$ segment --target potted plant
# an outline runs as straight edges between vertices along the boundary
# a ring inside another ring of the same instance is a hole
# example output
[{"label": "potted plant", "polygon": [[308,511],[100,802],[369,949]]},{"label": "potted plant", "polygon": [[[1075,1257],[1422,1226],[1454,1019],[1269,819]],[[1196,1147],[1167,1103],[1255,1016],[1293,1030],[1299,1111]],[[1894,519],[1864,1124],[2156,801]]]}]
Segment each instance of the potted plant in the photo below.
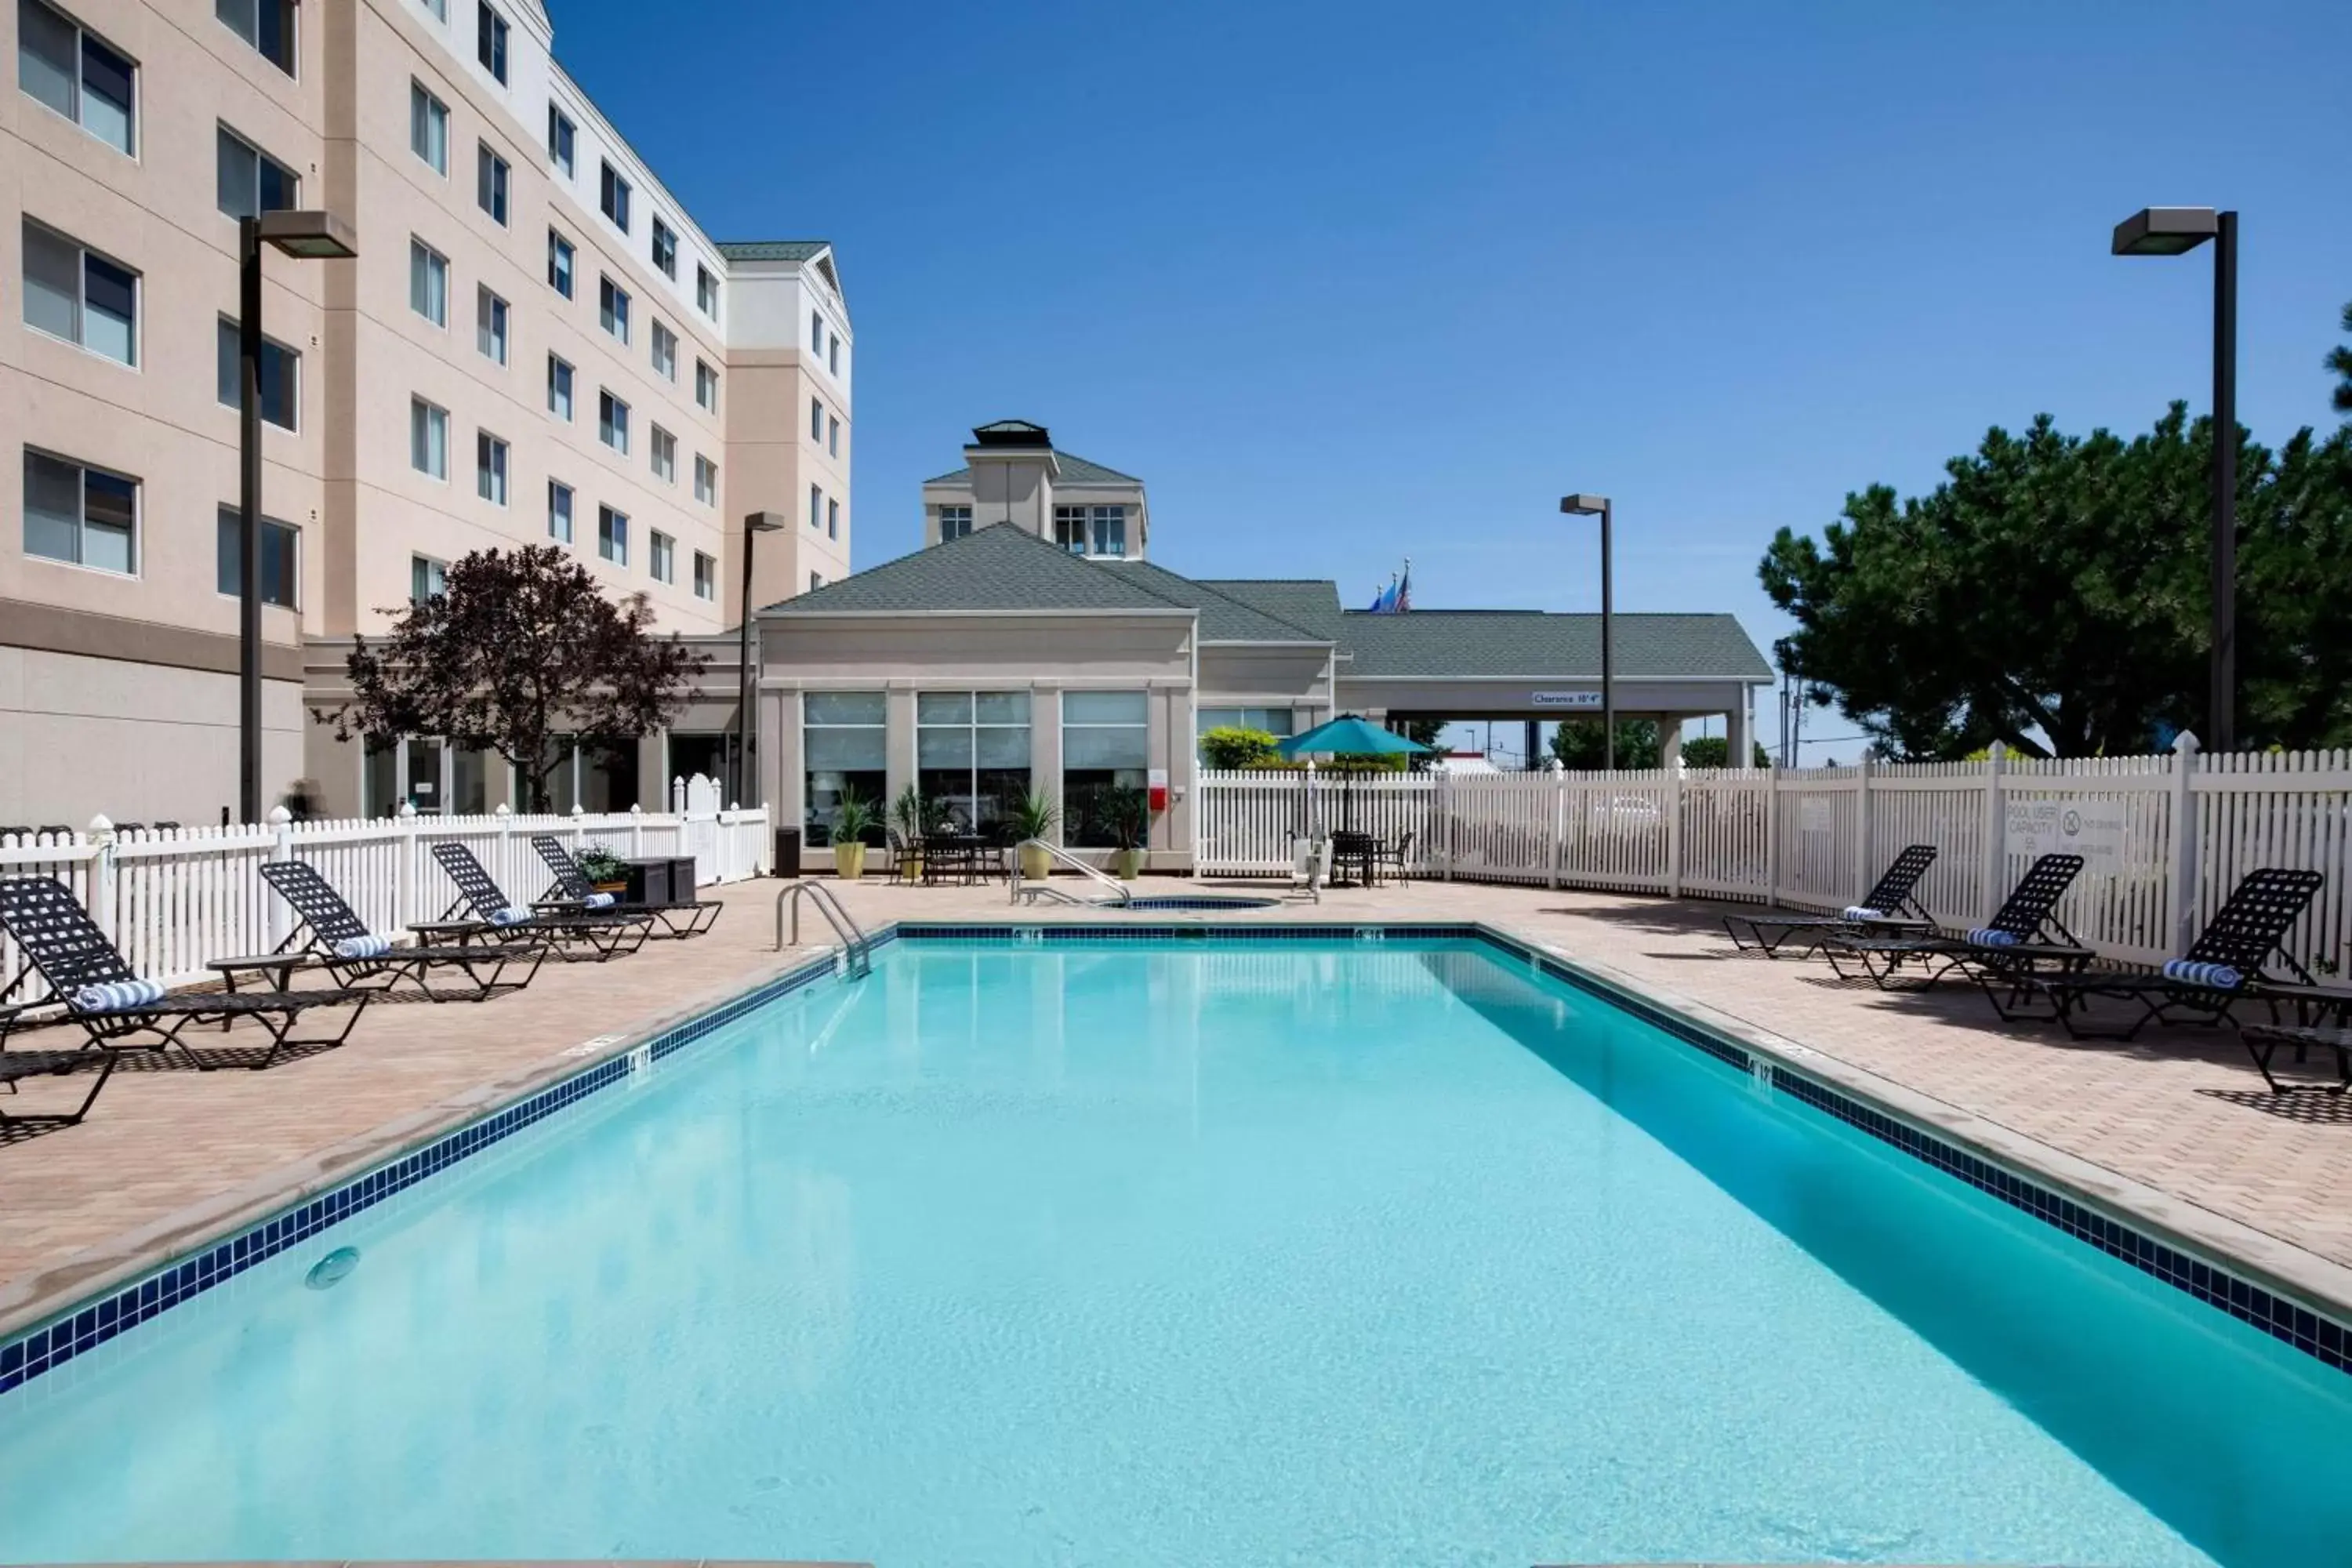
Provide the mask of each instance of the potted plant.
[{"label": "potted plant", "polygon": [[1003,819],[1015,836],[1018,845],[1019,870],[1023,880],[1044,881],[1051,875],[1052,856],[1045,844],[1061,822],[1060,808],[1050,794],[1027,786],[1010,797],[1005,804]]},{"label": "potted plant", "polygon": [[1112,789],[1106,803],[1105,822],[1116,847],[1115,872],[1122,880],[1133,880],[1139,877],[1144,846],[1149,835],[1150,817],[1148,795],[1139,788]]},{"label": "potted plant", "polygon": [[833,817],[833,848],[836,875],[843,879],[856,880],[864,876],[867,836],[877,824],[878,816],[872,805],[854,790],[845,790]]},{"label": "potted plant", "polygon": [[926,805],[916,785],[909,784],[895,798],[889,809],[889,826],[898,838],[898,873],[910,882],[920,882],[923,873],[924,838],[929,825],[929,817]]},{"label": "potted plant", "polygon": [[597,892],[618,894],[625,892],[627,886],[627,867],[614,851],[603,846],[592,846],[575,856],[575,862]]}]

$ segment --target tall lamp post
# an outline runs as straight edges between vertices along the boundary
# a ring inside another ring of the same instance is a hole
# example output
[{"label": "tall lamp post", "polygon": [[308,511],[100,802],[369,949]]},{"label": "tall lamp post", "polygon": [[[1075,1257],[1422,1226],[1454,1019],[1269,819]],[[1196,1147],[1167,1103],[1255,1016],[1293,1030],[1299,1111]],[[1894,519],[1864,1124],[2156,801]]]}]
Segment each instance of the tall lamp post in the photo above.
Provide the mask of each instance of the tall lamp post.
[{"label": "tall lamp post", "polygon": [[2200,207],[2150,207],[2138,212],[2115,228],[2110,251],[2116,256],[2175,256],[2215,239],[2213,362],[2212,565],[2211,646],[2207,747],[2217,752],[2234,748],[2235,662],[2235,495],[2237,474],[2235,384],[2238,247],[2238,213]]},{"label": "tall lamp post", "polygon": [[1612,675],[1613,616],[1612,577],[1612,503],[1607,497],[1580,493],[1563,498],[1559,503],[1562,514],[1600,516],[1601,606],[1601,680],[1604,737],[1604,770],[1614,772],[1615,709]]},{"label": "tall lamp post", "polygon": [[739,700],[734,788],[730,804],[740,806],[750,792],[752,780],[751,752],[751,716],[754,696],[751,648],[753,559],[756,538],[761,533],[782,531],[789,521],[782,514],[763,510],[745,515],[739,652]]},{"label": "tall lamp post", "polygon": [[262,460],[260,385],[263,335],[262,255],[265,243],[294,257],[324,259],[353,258],[357,255],[355,229],[337,214],[320,210],[278,210],[239,219],[240,272],[240,812],[246,825],[261,822],[262,723],[261,650],[262,647],[261,519]]}]

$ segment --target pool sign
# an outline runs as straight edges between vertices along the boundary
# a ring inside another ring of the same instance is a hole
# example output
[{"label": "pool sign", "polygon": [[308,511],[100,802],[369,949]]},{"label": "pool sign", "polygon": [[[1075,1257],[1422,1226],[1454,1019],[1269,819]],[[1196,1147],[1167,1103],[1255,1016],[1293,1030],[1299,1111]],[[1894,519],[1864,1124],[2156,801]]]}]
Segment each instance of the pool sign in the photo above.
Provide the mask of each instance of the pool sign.
[{"label": "pool sign", "polygon": [[1530,693],[1530,705],[1538,708],[1574,710],[1599,710],[1603,706],[1600,691],[1538,691]]},{"label": "pool sign", "polygon": [[2120,870],[2126,834],[2126,806],[2123,801],[2063,801],[2012,798],[2008,803],[2006,846],[2010,856],[2029,858],[2050,853],[2080,854],[2090,872]]}]

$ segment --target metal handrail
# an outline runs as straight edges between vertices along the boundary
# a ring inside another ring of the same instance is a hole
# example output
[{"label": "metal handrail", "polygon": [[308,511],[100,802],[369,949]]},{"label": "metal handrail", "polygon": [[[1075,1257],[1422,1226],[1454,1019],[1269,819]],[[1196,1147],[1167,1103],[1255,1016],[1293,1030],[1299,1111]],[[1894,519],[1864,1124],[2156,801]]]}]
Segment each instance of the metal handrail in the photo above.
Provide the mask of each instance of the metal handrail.
[{"label": "metal handrail", "polygon": [[1034,837],[1023,841],[1017,846],[1013,867],[1009,880],[1012,901],[1018,902],[1022,895],[1022,876],[1019,865],[1018,850],[1033,847],[1042,850],[1055,862],[1071,868],[1108,890],[1112,902],[1124,907],[1132,897],[1127,885],[1060,847]]},{"label": "metal handrail", "polygon": [[870,939],[834,893],[821,882],[800,879],[779,892],[775,909],[777,931],[776,952],[786,950],[786,913],[789,907],[791,920],[789,946],[800,945],[800,911],[802,898],[810,896],[845,950],[852,977],[860,977],[871,973]]}]

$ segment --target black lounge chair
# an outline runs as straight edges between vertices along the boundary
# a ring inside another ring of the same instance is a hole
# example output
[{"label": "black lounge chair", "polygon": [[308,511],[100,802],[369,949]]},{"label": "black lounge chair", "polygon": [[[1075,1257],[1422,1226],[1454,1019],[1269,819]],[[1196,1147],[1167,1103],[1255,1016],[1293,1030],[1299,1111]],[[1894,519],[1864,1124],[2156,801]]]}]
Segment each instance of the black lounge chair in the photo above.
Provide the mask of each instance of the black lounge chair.
[{"label": "black lounge chair", "polygon": [[[202,1070],[215,1068],[179,1037],[188,1024],[252,1018],[270,1035],[271,1047],[253,1068],[266,1068],[288,1047],[336,1047],[343,1044],[373,992],[342,988],[299,992],[213,993],[173,995],[139,994],[152,988],[141,981],[63,883],[50,877],[0,879],[0,921],[63,1008],[65,1019],[80,1025],[90,1046],[112,1052],[130,1050],[161,1052],[175,1046]],[[344,1005],[352,1007],[341,1031],[331,1037],[293,1038],[290,1032],[299,1016],[312,1009]],[[84,1005],[86,989],[118,986],[130,995],[110,1005]]]},{"label": "black lounge chair", "polygon": [[[534,835],[530,843],[554,877],[554,896],[541,900],[536,907],[543,910],[593,910],[596,889],[568,848],[553,835]],[[725,906],[722,902],[688,899],[665,902],[607,906],[625,912],[648,914],[670,939],[684,940],[708,932]]]},{"label": "black lounge chair", "polygon": [[[2037,977],[2026,989],[2050,997],[2053,1015],[2072,1037],[2131,1039],[2151,1021],[2217,1024],[2229,1020],[2236,1003],[2252,998],[2270,1002],[2275,1018],[2276,1002],[2293,994],[2296,984],[2315,985],[2314,976],[2281,945],[2325,881],[2322,872],[2266,867],[2247,873],[2181,959],[2158,973],[2115,971]],[[2084,1028],[2084,1016],[2093,996],[2137,1002],[2142,1010],[2121,1030]]]},{"label": "black lounge chair", "polygon": [[[2094,957],[2055,917],[2054,907],[2084,865],[2082,856],[2047,853],[2033,862],[1988,924],[1957,938],[1926,934],[1911,937],[1859,935],[1833,936],[1820,948],[1842,979],[1852,978],[1843,961],[1851,959],[1882,989],[1914,989],[1928,985],[1957,970],[1978,981],[1993,996],[1997,985],[2014,992],[2021,979],[2052,969],[2063,973],[2080,969]],[[1901,985],[1905,966],[1914,963],[1925,972]]]},{"label": "black lounge chair", "polygon": [[[465,845],[444,841],[432,846],[435,858],[459,892],[441,921],[411,925],[422,940],[446,936],[464,943],[492,938],[537,940],[562,946],[586,948],[598,963],[639,950],[646,940],[652,922],[651,916],[622,910],[541,910],[512,904]],[[459,910],[471,910],[470,919],[455,919]]]},{"label": "black lounge chair", "polygon": [[[2352,1028],[2256,1024],[2240,1026],[2241,1037],[2273,1093],[2314,1092],[2342,1095],[2352,1089]],[[2312,1048],[2334,1053],[2338,1081],[2281,1084],[2272,1069],[2279,1047],[2293,1046],[2298,1061]]]},{"label": "black lounge chair", "polygon": [[[87,1051],[0,1051],[0,1081],[13,1096],[20,1080],[31,1077],[68,1073],[91,1060]],[[15,1112],[0,1106],[0,1135],[16,1130],[79,1124],[86,1116],[112,1073],[117,1061],[116,1053],[110,1051],[101,1054],[100,1069],[80,1104],[71,1111],[27,1113]]]},{"label": "black lounge chair", "polygon": [[1722,921],[1736,948],[1776,958],[1782,945],[1800,936],[1811,936],[1796,956],[1810,956],[1834,936],[1859,934],[1899,935],[1932,933],[1935,923],[1915,897],[1916,886],[1938,856],[1934,845],[1916,844],[1906,847],[1895,858],[1870,893],[1835,916],[1812,915],[1790,917],[1725,915]]},{"label": "black lounge chair", "polygon": [[[346,944],[367,945],[373,935],[344,899],[311,865],[298,860],[265,863],[259,873],[298,914],[298,925],[277,952],[304,954],[341,985],[353,986],[374,981],[386,989],[402,979],[412,980],[421,993],[435,1002],[463,999],[479,1002],[501,992],[522,989],[534,977],[546,952],[545,942],[535,940],[513,946],[485,943],[396,946],[380,953],[352,956]],[[464,974],[470,990],[436,989],[434,974],[453,970]],[[520,979],[509,977],[509,968],[520,968]]]}]

